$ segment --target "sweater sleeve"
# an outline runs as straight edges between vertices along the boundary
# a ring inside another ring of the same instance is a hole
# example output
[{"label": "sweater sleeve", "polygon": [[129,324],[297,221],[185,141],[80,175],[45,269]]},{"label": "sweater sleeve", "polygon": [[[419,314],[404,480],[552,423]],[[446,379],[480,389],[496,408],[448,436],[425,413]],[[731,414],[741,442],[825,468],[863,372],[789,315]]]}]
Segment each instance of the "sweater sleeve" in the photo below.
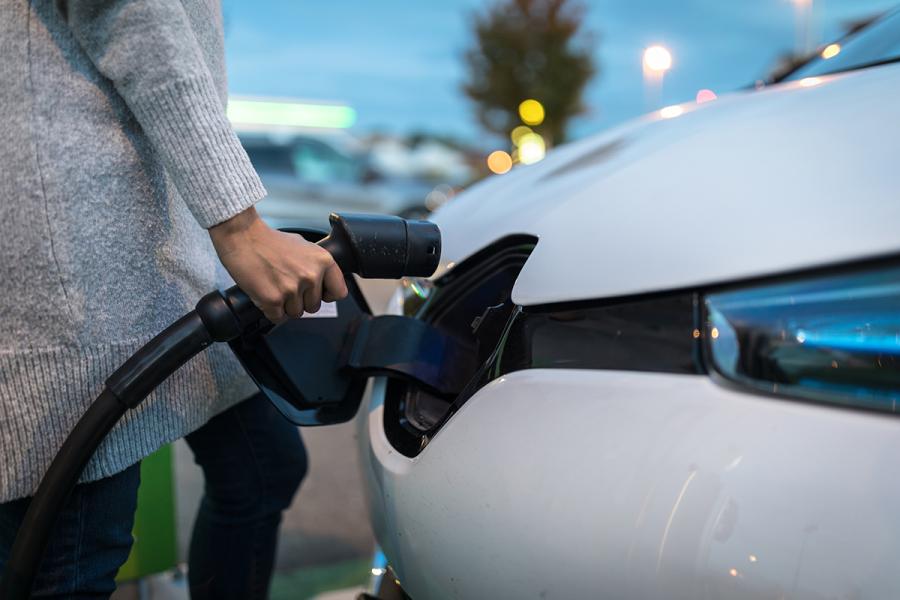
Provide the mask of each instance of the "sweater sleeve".
[{"label": "sweater sleeve", "polygon": [[65,4],[68,24],[74,36],[100,72],[112,82],[135,116],[173,180],[180,194],[201,226],[208,228],[224,221],[248,208],[264,196],[266,192],[226,117],[224,102],[218,92],[181,0],[69,0]]}]

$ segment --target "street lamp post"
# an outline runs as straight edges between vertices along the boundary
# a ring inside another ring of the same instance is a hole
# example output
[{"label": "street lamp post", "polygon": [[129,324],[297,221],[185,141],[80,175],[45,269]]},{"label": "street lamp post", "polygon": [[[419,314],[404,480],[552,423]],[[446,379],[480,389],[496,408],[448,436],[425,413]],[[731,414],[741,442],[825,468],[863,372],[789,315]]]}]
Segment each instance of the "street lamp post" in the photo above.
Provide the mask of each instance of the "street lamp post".
[{"label": "street lamp post", "polygon": [[653,110],[659,107],[661,103],[664,75],[672,67],[672,56],[669,50],[661,45],[653,45],[646,48],[643,53],[642,62],[645,93],[645,103],[648,110]]}]

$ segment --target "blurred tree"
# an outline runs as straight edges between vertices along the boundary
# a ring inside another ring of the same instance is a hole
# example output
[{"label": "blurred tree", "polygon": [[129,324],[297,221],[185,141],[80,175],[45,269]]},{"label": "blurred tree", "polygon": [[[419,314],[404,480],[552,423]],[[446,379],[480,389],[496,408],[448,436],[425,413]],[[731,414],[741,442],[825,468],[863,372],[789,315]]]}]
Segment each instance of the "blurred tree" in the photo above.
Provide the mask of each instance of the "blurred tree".
[{"label": "blurred tree", "polygon": [[548,143],[559,143],[565,140],[566,127],[571,118],[583,112],[582,93],[586,84],[595,73],[592,51],[594,40],[592,35],[579,31],[585,6],[571,0],[501,0],[485,13],[474,15],[475,42],[465,55],[469,75],[463,89],[476,105],[477,116],[482,126],[495,133],[506,135],[521,123],[518,112],[519,103],[530,98],[538,100],[545,107],[545,120],[535,130],[543,135]]}]

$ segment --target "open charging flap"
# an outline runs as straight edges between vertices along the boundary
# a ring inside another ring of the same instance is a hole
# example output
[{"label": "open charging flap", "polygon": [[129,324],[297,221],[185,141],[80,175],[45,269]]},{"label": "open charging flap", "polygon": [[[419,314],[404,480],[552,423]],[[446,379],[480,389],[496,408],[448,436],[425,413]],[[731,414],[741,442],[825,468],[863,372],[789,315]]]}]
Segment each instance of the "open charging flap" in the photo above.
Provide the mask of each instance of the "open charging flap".
[{"label": "open charging flap", "polygon": [[[347,278],[349,296],[332,304],[324,304],[319,313],[288,321],[276,327],[260,327],[229,343],[233,351],[263,393],[290,422],[303,426],[336,424],[350,420],[356,413],[362,399],[368,377],[378,375],[412,380],[436,394],[451,397],[461,391],[475,359],[475,352],[454,338],[417,319],[390,315],[374,317],[353,276]],[[315,242],[324,236],[324,232],[299,229],[286,229]]]}]

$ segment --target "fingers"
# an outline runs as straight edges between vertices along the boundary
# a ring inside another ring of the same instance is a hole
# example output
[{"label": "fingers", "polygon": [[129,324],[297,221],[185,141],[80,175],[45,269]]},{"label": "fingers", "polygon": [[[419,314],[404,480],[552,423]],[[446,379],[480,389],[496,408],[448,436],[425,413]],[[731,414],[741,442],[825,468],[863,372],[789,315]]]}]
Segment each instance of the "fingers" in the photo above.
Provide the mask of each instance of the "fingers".
[{"label": "fingers", "polygon": [[344,275],[336,264],[333,261],[329,268],[325,271],[324,278],[324,288],[323,299],[330,302],[347,297],[348,291]]},{"label": "fingers", "polygon": [[263,313],[268,320],[273,323],[279,323],[286,319],[285,310],[285,304],[280,295],[276,293],[270,293],[263,296],[255,296],[251,295],[251,299],[254,303]]},{"label": "fingers", "polygon": [[287,318],[299,318],[303,314],[306,304],[301,289],[288,297],[284,304],[284,312]]},{"label": "fingers", "polygon": [[315,247],[317,251],[316,258],[316,268],[315,275],[309,286],[304,289],[303,294],[305,308],[307,312],[314,313],[320,309],[322,301],[333,301],[346,295],[346,286],[341,273],[330,253],[321,248]]},{"label": "fingers", "polygon": [[217,234],[220,243],[216,247],[223,264],[239,286],[248,294],[255,304],[272,323],[281,323],[287,318],[301,317],[304,312],[317,312],[323,300],[332,301],[346,296],[347,290],[343,275],[327,251],[294,235],[273,230],[261,222],[253,236]]},{"label": "fingers", "polygon": [[303,289],[303,302],[306,312],[313,313],[318,312],[321,307],[321,286],[311,286]]}]

